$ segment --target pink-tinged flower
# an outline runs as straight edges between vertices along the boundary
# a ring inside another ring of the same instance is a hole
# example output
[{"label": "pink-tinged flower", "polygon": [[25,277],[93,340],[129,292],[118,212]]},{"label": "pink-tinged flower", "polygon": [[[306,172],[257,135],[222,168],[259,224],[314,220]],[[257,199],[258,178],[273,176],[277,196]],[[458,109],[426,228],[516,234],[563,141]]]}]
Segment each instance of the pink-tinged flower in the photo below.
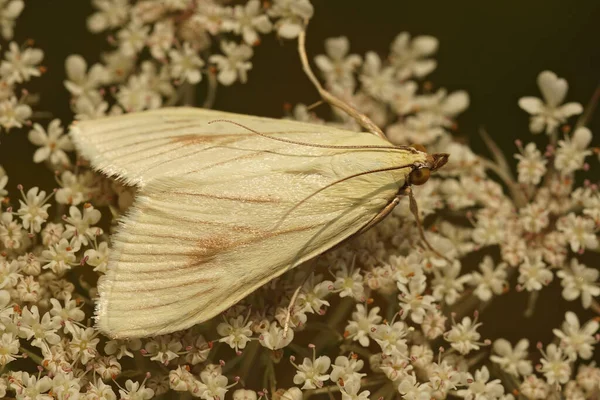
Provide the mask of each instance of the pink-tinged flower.
[{"label": "pink-tinged flower", "polygon": [[520,392],[529,399],[538,400],[547,399],[551,388],[543,379],[541,379],[534,375],[529,375],[524,379],[519,388]]},{"label": "pink-tinged flower", "polygon": [[154,397],[154,390],[145,387],[145,381],[141,384],[138,382],[134,382],[131,380],[127,380],[125,383],[125,389],[118,389],[122,400],[148,400]]},{"label": "pink-tinged flower", "polygon": [[518,180],[520,183],[527,184],[536,185],[540,183],[541,179],[545,174],[547,170],[546,166],[547,160],[543,157],[541,153],[537,148],[534,142],[529,143],[523,148],[519,145],[520,154],[516,154],[515,158],[519,160],[517,166],[518,176]]},{"label": "pink-tinged flower", "polygon": [[240,315],[235,318],[223,319],[226,321],[221,323],[217,326],[217,332],[223,337],[219,339],[219,342],[223,342],[228,344],[233,349],[237,352],[245,348],[253,333],[250,327],[254,321],[250,321],[242,315]]},{"label": "pink-tinged flower", "polygon": [[94,224],[98,223],[101,217],[101,213],[90,204],[86,203],[83,207],[83,214],[76,206],[71,206],[69,209],[69,217],[65,217],[66,229],[63,235],[64,239],[72,239],[73,244],[78,243],[82,245],[87,246],[90,240],[94,241],[96,237],[102,235],[103,231],[101,228],[93,226]]},{"label": "pink-tinged flower", "polygon": [[573,102],[562,105],[568,90],[568,82],[564,79],[558,78],[556,74],[550,71],[543,71],[538,76],[537,81],[544,100],[534,97],[524,97],[519,99],[519,106],[528,113],[532,115],[530,122],[530,129],[532,133],[540,133],[545,129],[547,134],[553,133],[559,125],[566,122],[567,118],[579,114],[583,112],[583,107],[578,103]]},{"label": "pink-tinged flower", "polygon": [[52,387],[52,380],[47,376],[43,376],[38,379],[38,375],[30,374],[24,371],[21,376],[21,381],[13,380],[10,387],[16,392],[18,398],[41,400],[52,400],[55,398],[47,393]]}]

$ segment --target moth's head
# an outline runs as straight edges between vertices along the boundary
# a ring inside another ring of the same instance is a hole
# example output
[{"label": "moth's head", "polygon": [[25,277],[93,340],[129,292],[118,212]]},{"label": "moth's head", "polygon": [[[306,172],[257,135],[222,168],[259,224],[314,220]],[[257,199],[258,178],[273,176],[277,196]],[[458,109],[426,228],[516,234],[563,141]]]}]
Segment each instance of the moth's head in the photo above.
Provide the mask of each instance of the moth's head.
[{"label": "moth's head", "polygon": [[[433,154],[427,154],[425,162],[416,164],[412,171],[410,173],[408,179],[408,185],[421,185],[428,181],[431,173],[442,167],[448,162],[449,154],[445,153],[437,153]],[[412,145],[417,150],[426,153],[425,148],[421,145]]]}]

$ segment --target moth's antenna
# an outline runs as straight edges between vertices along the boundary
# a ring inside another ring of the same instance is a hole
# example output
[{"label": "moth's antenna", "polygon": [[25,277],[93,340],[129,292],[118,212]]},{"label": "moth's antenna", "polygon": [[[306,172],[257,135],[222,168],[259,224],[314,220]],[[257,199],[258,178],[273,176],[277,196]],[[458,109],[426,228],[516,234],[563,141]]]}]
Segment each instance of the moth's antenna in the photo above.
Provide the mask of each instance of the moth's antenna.
[{"label": "moth's antenna", "polygon": [[319,193],[339,183],[358,177],[374,173],[390,171],[402,169],[412,167],[414,164],[406,164],[404,165],[384,168],[366,171],[365,171],[348,176],[333,182],[317,190],[297,203],[289,210],[285,214],[278,223],[276,227],[277,227],[295,210],[301,205]]},{"label": "moth's antenna", "polygon": [[323,99],[324,99],[332,105],[340,109],[350,116],[354,118],[359,124],[370,132],[386,140],[387,140],[386,136],[376,124],[367,116],[360,112],[350,105],[323,88],[311,69],[306,52],[305,39],[306,41],[306,31],[304,30],[300,32],[298,39],[298,50],[303,68],[305,73],[311,81]]},{"label": "moth's antenna", "polygon": [[419,216],[419,212],[417,203],[412,190],[409,186],[405,191],[409,198],[409,202],[410,206],[409,207],[411,212],[415,218],[421,239],[429,250],[431,251],[439,257],[443,258],[451,264],[453,263],[446,257],[438,252],[438,251],[434,249],[425,236],[424,229]]},{"label": "moth's antenna", "polygon": [[361,146],[355,145],[326,145],[309,143],[274,137],[257,131],[244,125],[230,120],[222,119],[218,119],[207,122],[211,124],[219,122],[226,122],[238,126],[258,135],[270,139],[286,143],[310,147],[321,148],[344,149],[374,149],[397,150],[401,150],[403,151],[408,150],[415,154],[419,151],[414,148],[409,146],[393,146],[365,145]]}]

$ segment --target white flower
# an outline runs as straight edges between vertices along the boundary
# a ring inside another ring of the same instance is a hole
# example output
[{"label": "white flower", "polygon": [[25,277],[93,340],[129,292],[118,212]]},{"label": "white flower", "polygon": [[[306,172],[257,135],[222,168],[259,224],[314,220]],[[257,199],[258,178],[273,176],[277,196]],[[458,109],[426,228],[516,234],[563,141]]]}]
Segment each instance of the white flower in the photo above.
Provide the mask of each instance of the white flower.
[{"label": "white flower", "polygon": [[43,394],[50,390],[52,386],[52,381],[48,376],[44,376],[39,379],[34,374],[30,375],[26,372],[23,372],[21,376],[21,382],[14,380],[11,384],[11,386],[16,393],[19,400],[51,400],[55,398],[48,394]]},{"label": "white flower", "polygon": [[0,3],[0,27],[2,35],[5,40],[9,40],[13,38],[13,31],[16,19],[18,18],[22,11],[24,7],[24,0],[2,0]]},{"label": "white flower", "polygon": [[393,325],[383,324],[375,325],[371,330],[371,337],[380,345],[383,354],[389,355],[395,352],[406,354],[407,352],[407,342],[405,338],[408,334],[408,328],[405,323],[400,321],[392,324]]},{"label": "white flower", "polygon": [[543,204],[539,203],[530,203],[523,207],[519,211],[519,221],[521,225],[527,232],[538,233],[542,231],[549,223],[549,214],[550,212]]},{"label": "white flower", "polygon": [[382,61],[378,54],[374,52],[368,52],[365,56],[365,58],[361,74],[359,78],[362,84],[362,88],[371,96],[383,102],[390,102],[393,98],[395,94],[396,83],[395,72],[393,68],[388,66],[382,68]]},{"label": "white flower", "polygon": [[33,77],[38,77],[41,75],[41,71],[38,65],[43,59],[44,55],[43,51],[39,49],[27,48],[22,51],[18,45],[14,42],[9,43],[9,50],[5,54],[5,59],[0,65],[0,74],[7,83],[11,84],[24,82],[29,80]]},{"label": "white flower", "polygon": [[20,336],[30,340],[32,345],[37,347],[44,348],[44,346],[57,344],[60,340],[60,336],[56,333],[60,327],[60,323],[59,319],[46,312],[41,319],[36,305],[29,307],[25,307],[22,312],[22,316],[20,324]]},{"label": "white flower", "polygon": [[147,41],[147,46],[149,47],[151,55],[156,59],[161,60],[165,58],[166,53],[173,45],[175,37],[175,31],[172,19],[168,19],[166,20],[162,20],[154,24],[153,30]]},{"label": "white flower", "polygon": [[459,296],[464,290],[464,285],[470,280],[470,276],[467,273],[460,276],[461,265],[460,261],[455,260],[453,264],[442,268],[440,273],[439,269],[434,269],[434,278],[431,284],[433,288],[433,295],[436,300],[443,301],[448,305],[451,305],[455,303]]},{"label": "white flower", "polygon": [[294,331],[291,329],[288,330],[286,335],[284,338],[284,329],[279,326],[277,322],[273,321],[270,325],[268,330],[261,333],[259,337],[259,341],[261,345],[272,350],[280,349],[286,347],[293,340],[294,336]]},{"label": "white flower", "polygon": [[227,384],[228,382],[227,378],[221,374],[220,365],[216,370],[213,365],[208,365],[200,375],[201,378],[201,382],[196,381],[191,391],[195,397],[201,397],[206,400],[213,400],[224,399],[228,388]]},{"label": "white flower", "polygon": [[221,41],[221,49],[225,55],[216,54],[210,56],[209,61],[214,64],[216,64],[218,71],[217,80],[222,84],[228,86],[238,80],[242,83],[246,83],[247,79],[247,73],[252,67],[252,63],[248,60],[253,56],[253,52],[252,48],[244,44],[237,45],[237,44],[233,42]]},{"label": "white flower", "polygon": [[116,396],[111,386],[106,384],[101,380],[96,381],[98,382],[90,382],[85,395],[84,400],[116,400]]},{"label": "white flower", "polygon": [[365,301],[365,296],[363,280],[360,269],[354,269],[353,265],[349,268],[344,261],[335,275],[334,288],[335,291],[339,291],[339,296],[343,298],[344,297],[350,296],[358,301]]},{"label": "white flower", "polygon": [[20,346],[19,339],[12,333],[2,333],[0,339],[0,367],[4,368],[8,363],[16,359],[15,355],[18,355]]},{"label": "white flower", "polygon": [[435,60],[427,58],[436,52],[438,47],[438,41],[435,37],[426,35],[418,36],[411,40],[410,34],[406,32],[402,32],[394,40],[390,48],[390,59],[392,64],[397,70],[397,78],[404,80],[414,76],[418,78],[422,77],[432,72],[436,68],[437,64]]},{"label": "white flower", "polygon": [[64,130],[59,119],[55,119],[50,122],[47,129],[47,133],[41,125],[36,123],[33,125],[33,129],[29,132],[28,137],[29,141],[36,145],[41,147],[34,153],[33,160],[36,164],[48,159],[53,166],[68,166],[70,161],[65,151],[73,151],[74,147],[69,137],[64,135]]},{"label": "white flower", "polygon": [[398,391],[402,396],[403,399],[408,400],[427,400],[431,399],[432,392],[432,388],[429,383],[422,384],[418,382],[414,373],[408,375],[402,379],[398,387]]},{"label": "white flower", "polygon": [[536,255],[526,256],[523,262],[519,267],[519,273],[518,282],[528,291],[537,291],[541,290],[543,286],[547,286],[553,279],[553,273],[548,269],[546,264],[542,260],[542,254],[534,254]]},{"label": "white flower", "polygon": [[258,44],[260,40],[257,31],[264,34],[271,32],[273,26],[267,15],[262,13],[262,8],[259,0],[249,0],[245,6],[239,5],[234,7],[231,19],[228,18],[223,21],[222,29],[242,36],[246,44],[250,45],[254,45]]},{"label": "white flower", "polygon": [[208,343],[203,335],[202,335],[188,331],[189,332],[184,338],[184,342],[187,353],[185,356],[186,362],[195,365],[200,363],[206,361],[213,345]]},{"label": "white flower", "polygon": [[329,379],[329,375],[326,374],[329,369],[331,362],[330,358],[326,356],[321,356],[315,359],[314,354],[312,359],[304,358],[303,363],[299,365],[294,365],[297,370],[296,374],[293,379],[294,384],[303,384],[302,389],[315,389],[318,387],[322,387],[324,382]]},{"label": "white flower", "polygon": [[233,392],[233,400],[257,400],[257,393],[253,390],[241,389],[239,389]]},{"label": "white flower", "polygon": [[8,192],[5,188],[7,183],[8,183],[8,176],[4,175],[1,172],[0,175],[0,203],[2,203],[5,199]]},{"label": "white flower", "polygon": [[65,333],[68,332],[68,328],[74,322],[82,322],[85,318],[85,313],[81,309],[83,305],[78,305],[77,301],[71,299],[71,294],[69,293],[64,300],[64,308],[58,300],[54,298],[50,299],[50,303],[52,304],[52,308],[49,314],[56,318],[59,322],[65,326]]},{"label": "white flower", "polygon": [[51,204],[44,204],[48,199],[45,191],[40,191],[38,187],[33,187],[28,191],[26,197],[21,189],[23,200],[19,200],[20,204],[20,207],[17,213],[20,217],[23,223],[24,228],[29,229],[31,233],[41,231],[41,226],[49,216],[47,211]]},{"label": "white flower", "polygon": [[90,16],[87,21],[87,25],[89,30],[94,33],[98,33],[105,30],[117,28],[126,22],[129,16],[130,5],[128,0],[92,0],[92,3],[98,11]]},{"label": "white flower", "polygon": [[80,378],[75,377],[72,371],[70,372],[58,371],[54,376],[52,382],[52,388],[51,393],[59,400],[66,400],[75,399],[79,397],[81,386],[80,382]]},{"label": "white flower", "polygon": [[219,342],[224,342],[237,352],[241,349],[245,348],[253,333],[250,327],[253,323],[253,321],[248,321],[248,319],[241,315],[240,315],[235,318],[230,318],[223,323],[220,323],[217,327],[217,332],[223,337],[219,339]]},{"label": "white flower", "polygon": [[569,213],[566,217],[563,217],[558,220],[556,225],[559,231],[564,233],[568,240],[572,251],[575,252],[583,251],[585,248],[594,249],[598,247],[598,239],[595,233],[595,224],[593,220],[579,216],[577,216],[573,213]]},{"label": "white flower", "polygon": [[301,400],[303,399],[303,395],[301,390],[297,387],[293,386],[287,390],[281,395],[281,399],[284,400]]},{"label": "white flower", "polygon": [[600,273],[599,269],[587,268],[584,264],[580,264],[574,257],[571,261],[570,269],[564,269],[557,272],[557,276],[562,279],[561,284],[563,287],[562,295],[566,300],[571,301],[581,296],[583,307],[587,309],[591,306],[592,298],[600,295],[600,288],[596,282]]},{"label": "white flower", "polygon": [[96,249],[90,249],[86,250],[84,254],[84,258],[87,264],[93,266],[95,271],[102,273],[106,273],[110,251],[107,242],[101,242]]},{"label": "white flower", "polygon": [[367,308],[362,304],[356,304],[356,311],[352,313],[352,320],[348,321],[349,322],[345,329],[344,336],[360,343],[363,347],[367,347],[370,343],[369,336],[373,327],[382,321],[382,317],[378,315],[380,308],[376,307],[367,312]]},{"label": "white flower", "polygon": [[532,373],[532,366],[531,362],[528,358],[528,353],[529,341],[526,339],[522,339],[517,343],[513,349],[510,343],[506,340],[501,338],[496,340],[493,345],[493,350],[497,355],[491,355],[490,360],[500,365],[501,369],[517,378],[519,375],[526,376]]},{"label": "white flower", "polygon": [[532,133],[541,133],[546,127],[546,134],[554,133],[559,124],[566,122],[567,118],[579,114],[583,112],[583,107],[578,103],[573,102],[561,105],[565,98],[568,90],[568,82],[564,79],[558,78],[556,74],[550,71],[543,71],[538,75],[537,82],[545,102],[538,98],[534,97],[523,97],[519,99],[519,106],[528,113],[532,115],[530,122],[530,129]]},{"label": "white flower", "polygon": [[269,16],[277,18],[278,16],[280,18],[275,25],[278,36],[288,39],[295,39],[304,28],[305,24],[305,20],[311,19],[315,10],[309,0],[275,0],[268,12]]},{"label": "white flower", "polygon": [[144,387],[144,383],[134,382],[131,380],[127,380],[125,383],[125,389],[118,389],[121,396],[121,400],[148,400],[154,397],[154,392],[152,389]]},{"label": "white flower", "polygon": [[9,261],[0,255],[0,289],[6,288],[10,288],[14,287],[22,276],[20,266],[18,261],[16,260]]},{"label": "white flower", "polygon": [[69,329],[72,335],[72,340],[68,343],[69,353],[74,361],[78,360],[85,365],[96,356],[97,352],[96,346],[100,340],[97,336],[100,333],[91,328],[82,328],[74,324],[69,327]]},{"label": "white flower", "polygon": [[89,200],[93,192],[93,188],[92,188],[94,177],[93,173],[88,171],[77,175],[70,171],[64,171],[59,181],[61,188],[56,191],[56,199],[57,203],[64,204],[77,205],[85,201]]},{"label": "white flower", "polygon": [[95,101],[99,101],[102,97],[98,90],[102,86],[108,83],[110,76],[108,71],[104,65],[98,63],[93,65],[87,71],[87,63],[83,57],[79,55],[74,54],[67,57],[65,61],[65,71],[68,79],[64,81],[64,85],[69,92],[74,96],[83,96]]},{"label": "white flower", "polygon": [[362,369],[364,365],[363,361],[358,359],[354,356],[350,358],[343,356],[338,356],[335,360],[334,365],[332,365],[332,370],[330,374],[330,378],[332,382],[338,383],[341,378],[345,384],[351,380],[360,381],[361,378],[367,374],[357,372]]},{"label": "white flower", "polygon": [[73,206],[69,207],[69,217],[64,218],[65,222],[67,222],[65,231],[63,235],[64,239],[71,239],[72,244],[80,244],[87,246],[90,240],[94,240],[96,236],[100,236],[103,232],[101,228],[93,226],[91,225],[98,223],[101,217],[101,213],[90,204],[86,203],[83,208],[83,215],[77,207]]},{"label": "white flower", "polygon": [[79,250],[81,245],[80,242],[73,241],[69,242],[68,240],[63,238],[56,244],[48,248],[50,249],[42,251],[42,257],[47,263],[42,266],[42,268],[51,270],[56,274],[60,276],[62,275],[73,266],[77,265],[76,262],[76,257],[75,253]]},{"label": "white flower", "polygon": [[519,160],[517,167],[518,175],[518,180],[520,183],[536,185],[539,183],[546,172],[546,166],[547,160],[543,158],[541,153],[537,148],[535,143],[531,142],[526,145],[524,149],[519,145],[520,154],[516,154],[515,158]]},{"label": "white flower", "polygon": [[477,331],[477,328],[483,324],[477,322],[477,317],[473,322],[470,317],[464,317],[460,323],[454,323],[450,331],[446,332],[444,336],[445,340],[449,342],[453,348],[463,355],[467,354],[473,350],[478,350],[481,343],[478,342],[481,336]]},{"label": "white flower", "polygon": [[500,263],[495,269],[493,259],[489,256],[485,256],[481,263],[479,265],[480,272],[475,271],[471,273],[471,279],[469,283],[474,286],[476,286],[474,292],[477,297],[483,301],[487,301],[490,300],[493,294],[499,295],[503,293],[508,284],[506,279],[507,275],[506,271],[507,263]]},{"label": "white flower", "polygon": [[461,378],[461,374],[454,365],[449,364],[445,359],[439,363],[432,363],[428,369],[429,377],[432,387],[444,394],[445,394],[450,390],[456,390],[457,386],[460,385]]},{"label": "white flower", "polygon": [[501,384],[501,380],[497,379],[489,381],[490,375],[486,366],[481,367],[483,368],[476,370],[474,377],[470,373],[466,373],[467,389],[458,390],[457,395],[467,400],[488,400],[499,399],[504,393],[504,388]]},{"label": "white flower", "polygon": [[438,309],[434,309],[428,311],[425,315],[422,322],[421,327],[425,335],[429,339],[434,339],[441,335],[445,332],[445,324],[447,319]]},{"label": "white flower", "polygon": [[0,125],[6,129],[7,131],[14,127],[21,128],[26,121],[32,116],[32,110],[30,106],[26,104],[22,104],[17,101],[16,97],[13,96],[8,99],[0,102]]},{"label": "white flower", "polygon": [[344,381],[344,385],[341,389],[342,400],[369,400],[370,391],[366,390],[359,393],[360,389],[360,380],[349,380],[348,382]]},{"label": "white flower", "polygon": [[415,106],[422,112],[429,113],[432,117],[440,126],[449,127],[453,126],[453,119],[459,114],[468,108],[470,100],[466,91],[456,91],[448,94],[446,89],[440,88],[437,92],[429,95],[421,95],[416,99]]},{"label": "white flower", "polygon": [[348,54],[350,44],[347,37],[338,37],[334,38],[330,38],[325,41],[325,47],[327,55],[317,55],[314,59],[316,65],[321,71],[327,83],[334,91],[352,93],[356,84],[354,73],[362,62],[361,57],[355,54]]},{"label": "white flower", "polygon": [[202,74],[200,68],[204,65],[204,61],[198,56],[197,52],[188,42],[184,42],[183,47],[181,50],[174,49],[169,52],[169,56],[171,60],[170,67],[170,73],[172,78],[193,84],[200,82],[202,78]]},{"label": "white flower", "polygon": [[156,336],[145,344],[144,351],[145,355],[150,356],[150,359],[166,365],[172,360],[179,357],[178,353],[183,347],[181,340],[179,338],[168,335],[163,335],[161,336]]},{"label": "white flower", "polygon": [[519,388],[520,392],[529,399],[538,400],[547,399],[550,391],[550,386],[546,382],[539,378],[534,375],[528,375],[523,381]]},{"label": "white flower", "polygon": [[572,360],[576,360],[578,354],[584,360],[592,359],[594,347],[597,341],[595,335],[600,325],[598,321],[592,320],[589,321],[581,328],[577,315],[571,311],[567,311],[565,315],[565,320],[562,326],[562,330],[557,329],[553,329],[554,334],[561,339],[560,346]]},{"label": "white flower", "polygon": [[557,383],[563,384],[569,381],[571,373],[571,369],[568,358],[563,353],[561,349],[554,344],[549,344],[546,349],[545,353],[541,348],[540,351],[543,356],[540,360],[542,366],[540,370],[545,376],[547,381],[550,385]]},{"label": "white flower", "polygon": [[592,139],[592,133],[587,127],[578,127],[573,133],[570,139],[567,135],[564,140],[558,141],[558,147],[555,154],[554,165],[562,174],[569,174],[584,167],[585,158],[593,153],[588,147]]},{"label": "white flower", "polygon": [[412,278],[407,285],[398,282],[397,285],[400,291],[398,298],[400,301],[400,307],[402,311],[402,319],[406,318],[410,315],[412,321],[418,324],[422,323],[427,311],[434,309],[434,297],[430,295],[424,294],[427,286],[426,283],[426,277],[423,275],[419,275]]},{"label": "white flower", "polygon": [[140,52],[145,47],[150,28],[149,26],[143,24],[137,20],[132,20],[128,26],[118,31],[117,36],[119,43],[119,49],[125,56],[133,56]]},{"label": "white flower", "polygon": [[13,220],[13,216],[10,212],[5,212],[0,215],[0,240],[4,247],[8,249],[19,249],[22,245],[25,232],[20,224],[18,224],[17,220]]},{"label": "white flower", "polygon": [[104,352],[108,355],[112,355],[115,354],[116,359],[120,359],[125,356],[129,357],[134,358],[134,354],[130,351],[137,351],[141,349],[142,344],[140,339],[120,340],[115,339],[107,342],[104,348]]}]

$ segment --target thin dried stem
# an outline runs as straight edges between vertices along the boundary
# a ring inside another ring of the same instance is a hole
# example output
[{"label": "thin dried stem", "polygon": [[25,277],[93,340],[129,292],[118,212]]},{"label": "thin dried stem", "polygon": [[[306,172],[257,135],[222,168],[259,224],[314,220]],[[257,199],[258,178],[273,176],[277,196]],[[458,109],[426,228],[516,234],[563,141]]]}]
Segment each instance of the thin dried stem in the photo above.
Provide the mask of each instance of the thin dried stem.
[{"label": "thin dried stem", "polygon": [[310,66],[306,52],[305,44],[306,36],[306,31],[302,31],[299,35],[298,40],[298,50],[304,71],[319,93],[324,100],[343,111],[353,118],[363,127],[370,132],[379,136],[382,138],[387,140],[384,134],[378,126],[367,116],[361,113],[347,103],[335,96],[324,88],[322,86],[314,74]]},{"label": "thin dried stem", "polygon": [[586,126],[590,122],[600,100],[600,84],[596,88],[584,110],[584,111],[578,119],[575,125],[575,128]]}]

